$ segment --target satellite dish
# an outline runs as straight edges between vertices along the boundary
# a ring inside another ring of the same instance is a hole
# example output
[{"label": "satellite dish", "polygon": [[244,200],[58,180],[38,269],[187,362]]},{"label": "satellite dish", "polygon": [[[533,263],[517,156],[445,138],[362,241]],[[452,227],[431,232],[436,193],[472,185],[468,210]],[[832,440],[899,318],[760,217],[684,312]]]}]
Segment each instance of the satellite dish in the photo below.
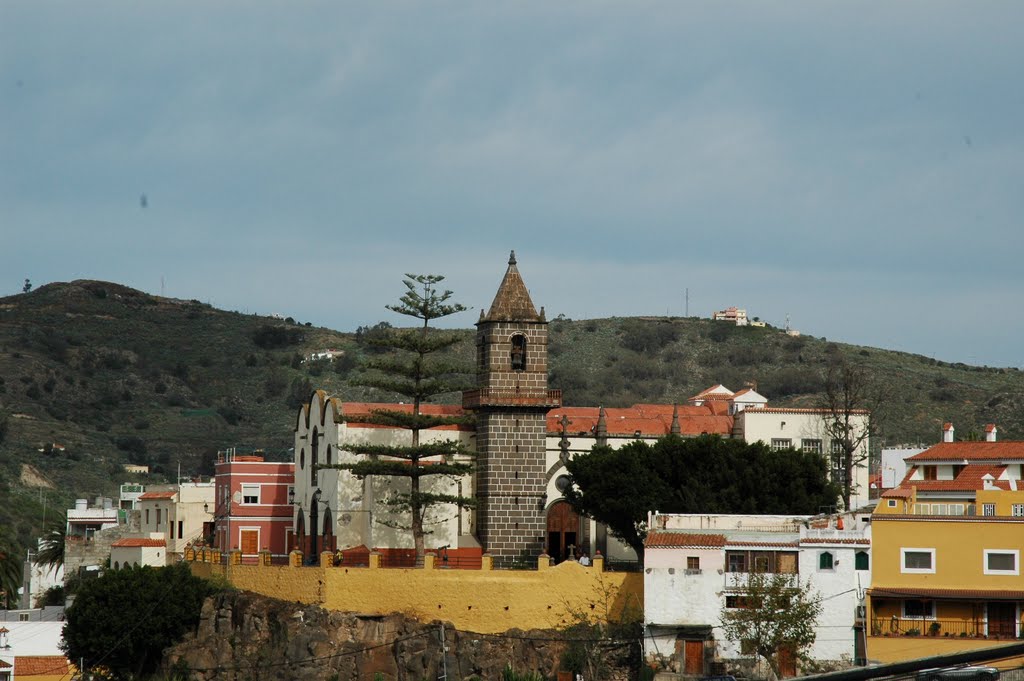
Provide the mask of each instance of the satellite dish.
[{"label": "satellite dish", "polygon": [[232,496],[232,499],[234,503],[241,503],[242,499],[242,495],[240,491],[235,491]]}]

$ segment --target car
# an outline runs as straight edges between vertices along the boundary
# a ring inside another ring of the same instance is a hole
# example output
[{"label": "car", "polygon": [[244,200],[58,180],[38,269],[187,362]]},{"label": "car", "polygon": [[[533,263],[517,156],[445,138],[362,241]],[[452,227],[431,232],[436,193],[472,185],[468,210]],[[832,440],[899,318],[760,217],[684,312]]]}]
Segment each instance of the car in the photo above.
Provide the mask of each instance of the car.
[{"label": "car", "polygon": [[996,668],[987,666],[958,666],[956,667],[932,668],[918,671],[915,676],[916,681],[998,681],[1001,672]]}]

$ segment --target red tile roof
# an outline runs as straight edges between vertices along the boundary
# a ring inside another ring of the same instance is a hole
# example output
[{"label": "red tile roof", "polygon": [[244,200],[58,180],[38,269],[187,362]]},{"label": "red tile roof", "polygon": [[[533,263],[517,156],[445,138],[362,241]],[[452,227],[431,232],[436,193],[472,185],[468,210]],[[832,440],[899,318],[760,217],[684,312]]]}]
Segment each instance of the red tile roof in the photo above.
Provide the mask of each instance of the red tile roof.
[{"label": "red tile roof", "polygon": [[0,669],[11,668],[12,668],[12,665],[2,660],[0,660]]},{"label": "red tile roof", "polygon": [[996,442],[980,441],[978,442],[964,442],[940,443],[918,454],[908,457],[907,461],[915,462],[969,460],[1006,461],[1024,461],[1024,441],[1008,441]]},{"label": "red tile roof", "polygon": [[916,480],[910,479],[917,467],[911,469],[900,484],[900,488],[916,487],[919,492],[964,491],[975,491],[984,489],[984,482],[982,478],[986,475],[990,475],[994,478],[993,485],[999,489],[1010,490],[1009,481],[997,479],[1006,469],[1006,465],[992,464],[967,464],[954,480]]},{"label": "red tile roof", "polygon": [[1024,600],[1024,591],[1000,589],[996,590],[956,589],[932,588],[911,588],[873,587],[867,591],[872,597],[893,598],[919,598],[923,597],[935,599],[970,600],[1008,600],[1015,601]]},{"label": "red tile roof", "polygon": [[739,539],[729,539],[726,543],[727,546],[733,547],[737,547],[741,546],[746,547],[751,546],[755,547],[776,548],[780,548],[799,547],[799,541],[781,542],[751,541],[743,541]]},{"label": "red tile roof", "polygon": [[881,494],[882,498],[909,498],[913,495],[909,488],[901,488],[897,487],[886,491]]},{"label": "red tile roof", "polygon": [[677,548],[681,547],[694,548],[719,548],[725,546],[726,540],[725,535],[713,534],[690,533],[671,531],[651,531],[647,536],[644,543],[645,548]]},{"label": "red tile roof", "polygon": [[159,492],[146,492],[139,497],[140,500],[148,500],[171,499],[178,493],[174,491],[161,491]]},{"label": "red tile roof", "polygon": [[112,543],[111,547],[165,547],[167,542],[163,539],[139,538],[122,538]]},{"label": "red tile roof", "polygon": [[[708,405],[698,407],[686,405],[658,404],[639,404],[628,408],[609,408],[605,410],[608,435],[612,437],[621,436],[634,437],[638,430],[641,437],[660,437],[671,433],[673,410],[677,407],[681,434],[686,435],[714,434],[727,435],[731,433],[733,420],[725,411]],[[561,419],[564,414],[570,421],[566,431],[568,436],[592,435],[596,430],[600,407],[560,407],[547,413],[547,432],[555,436],[561,433]]]},{"label": "red tile roof", "polygon": [[62,676],[71,674],[71,665],[65,657],[57,655],[55,656],[19,656],[15,657],[14,677],[19,679],[23,677],[34,676]]}]

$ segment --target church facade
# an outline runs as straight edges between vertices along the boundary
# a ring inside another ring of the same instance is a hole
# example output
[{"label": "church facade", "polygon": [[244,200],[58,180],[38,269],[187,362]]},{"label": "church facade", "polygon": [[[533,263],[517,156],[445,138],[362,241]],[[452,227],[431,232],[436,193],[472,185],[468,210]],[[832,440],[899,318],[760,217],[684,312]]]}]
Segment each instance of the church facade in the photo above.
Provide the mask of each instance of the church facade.
[{"label": "church facade", "polygon": [[[472,510],[459,510],[452,506],[434,506],[425,518],[426,546],[452,556],[492,555],[496,567],[531,563],[542,552],[558,560],[600,551],[609,562],[636,560],[631,549],[608,535],[601,525],[575,514],[561,495],[567,483],[565,461],[600,444],[616,447],[637,440],[655,440],[672,433],[687,437],[708,434],[744,438],[744,432],[734,430],[744,407],[764,408],[765,399],[748,391],[733,393],[722,387],[709,399],[692,398],[687,405],[642,404],[622,409],[563,406],[560,392],[548,387],[548,326],[543,307],[538,312],[520,275],[514,252],[491,305],[476,323],[476,387],[463,393],[462,405],[422,405],[422,412],[448,416],[472,414],[472,425],[446,426],[421,431],[421,442],[456,439],[474,454],[474,472],[461,478],[432,480],[428,491],[475,497],[478,506]],[[410,405],[345,402],[318,390],[297,412],[295,424],[295,513],[293,527],[296,545],[306,552],[351,548],[407,550],[412,546],[411,532],[401,529],[402,515],[382,502],[404,482],[373,475],[361,480],[347,471],[320,466],[355,462],[358,458],[345,448],[352,443],[411,444],[410,432],[359,421],[377,408],[411,409]]]}]

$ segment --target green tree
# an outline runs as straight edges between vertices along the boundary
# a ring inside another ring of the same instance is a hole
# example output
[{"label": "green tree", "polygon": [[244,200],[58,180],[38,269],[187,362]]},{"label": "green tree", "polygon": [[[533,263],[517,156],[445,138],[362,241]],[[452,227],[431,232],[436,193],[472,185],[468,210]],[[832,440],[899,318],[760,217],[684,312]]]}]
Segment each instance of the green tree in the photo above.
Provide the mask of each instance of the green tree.
[{"label": "green tree", "polygon": [[9,609],[17,606],[18,596],[18,590],[22,584],[23,566],[21,552],[16,549],[13,540],[0,542],[0,607]]},{"label": "green tree", "polygon": [[62,514],[60,517],[50,521],[44,531],[36,558],[37,563],[54,568],[62,567],[64,563],[66,519]]},{"label": "green tree", "polygon": [[62,647],[69,658],[75,660],[83,659],[88,670],[106,670],[112,679],[129,679],[151,674],[156,670],[162,656],[162,651],[198,624],[203,600],[214,593],[214,587],[207,581],[192,575],[187,563],[182,562],[172,566],[157,568],[147,567],[108,571],[98,578],[84,582],[79,588],[74,602],[66,613]]},{"label": "green tree", "polygon": [[654,443],[635,441],[615,450],[599,446],[565,464],[572,483],[565,491],[565,498],[577,512],[607,524],[610,533],[632,546],[642,563],[647,514],[654,511],[672,513],[813,514],[822,508],[834,506],[840,489],[828,480],[826,463],[820,456],[793,450],[771,451],[766,445],[708,435],[695,438],[665,437]]},{"label": "green tree", "polygon": [[788,655],[795,659],[803,657],[816,638],[816,622],[822,611],[821,598],[811,590],[810,582],[799,583],[796,575],[776,573],[771,574],[754,572],[747,574],[747,585],[741,590],[740,607],[723,610],[721,620],[724,636],[729,640],[748,648],[765,659],[776,676],[780,677],[780,657]]},{"label": "green tree", "polygon": [[422,561],[425,549],[424,517],[429,507],[442,504],[465,508],[473,507],[475,500],[461,495],[430,491],[428,481],[462,476],[471,472],[470,455],[457,440],[421,443],[421,431],[433,427],[462,423],[464,419],[423,414],[421,406],[433,397],[465,388],[467,367],[447,358],[444,351],[461,342],[460,334],[439,331],[431,327],[431,322],[466,310],[463,305],[449,301],[453,292],[437,288],[444,276],[407,274],[403,283],[407,289],[398,304],[385,306],[391,311],[420,320],[422,324],[412,329],[399,329],[377,324],[375,334],[366,334],[363,342],[389,352],[367,360],[368,373],[360,380],[361,384],[405,396],[411,400],[412,410],[376,409],[368,416],[361,416],[360,421],[410,430],[410,444],[406,446],[390,446],[366,444],[347,444],[346,449],[367,458],[355,464],[337,464],[332,467],[350,470],[359,477],[384,476],[406,480],[399,491],[392,491],[384,503],[409,515],[408,524],[402,523],[401,528],[410,530],[413,536],[417,561]]}]

